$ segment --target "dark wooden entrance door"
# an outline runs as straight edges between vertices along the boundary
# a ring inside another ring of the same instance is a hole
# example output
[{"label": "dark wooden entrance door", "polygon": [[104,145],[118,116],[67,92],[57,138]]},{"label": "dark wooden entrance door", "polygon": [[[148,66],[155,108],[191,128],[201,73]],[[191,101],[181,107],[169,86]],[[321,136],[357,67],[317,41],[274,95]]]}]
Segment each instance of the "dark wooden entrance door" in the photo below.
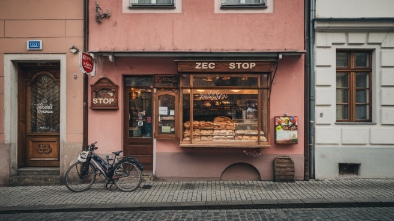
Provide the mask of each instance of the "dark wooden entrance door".
[{"label": "dark wooden entrance door", "polygon": [[[125,124],[124,155],[133,155],[137,157],[144,166],[144,170],[152,171],[153,167],[153,102],[152,98],[153,92],[151,86],[143,86],[150,83],[152,78],[140,77],[131,77],[126,79],[126,85],[124,93],[125,97]],[[143,82],[142,85],[135,82]],[[131,85],[138,85],[136,86],[129,86]]]},{"label": "dark wooden entrance door", "polygon": [[18,87],[19,93],[18,98],[19,102],[18,119],[19,123],[18,162],[19,167],[27,166],[38,167],[59,166],[60,148],[59,140],[60,136],[60,69],[58,64],[48,64],[41,66],[37,66],[33,64],[21,64],[19,70],[19,83]]}]

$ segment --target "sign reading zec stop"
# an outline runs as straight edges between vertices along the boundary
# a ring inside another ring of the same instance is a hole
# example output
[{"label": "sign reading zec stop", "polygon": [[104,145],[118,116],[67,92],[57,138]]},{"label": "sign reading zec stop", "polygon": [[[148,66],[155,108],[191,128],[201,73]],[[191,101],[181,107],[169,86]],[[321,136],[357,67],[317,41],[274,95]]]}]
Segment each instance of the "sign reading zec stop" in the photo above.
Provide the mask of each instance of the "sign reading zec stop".
[{"label": "sign reading zec stop", "polygon": [[80,67],[82,72],[84,73],[93,75],[94,68],[94,64],[93,57],[89,54],[85,52],[81,52],[80,55]]}]

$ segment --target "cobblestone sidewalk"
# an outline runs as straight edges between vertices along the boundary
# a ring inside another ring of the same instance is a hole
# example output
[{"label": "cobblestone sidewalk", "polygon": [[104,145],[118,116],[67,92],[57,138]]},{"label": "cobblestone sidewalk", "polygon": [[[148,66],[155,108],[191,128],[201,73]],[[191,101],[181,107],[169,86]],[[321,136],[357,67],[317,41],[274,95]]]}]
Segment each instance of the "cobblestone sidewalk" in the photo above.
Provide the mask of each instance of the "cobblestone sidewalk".
[{"label": "cobblestone sidewalk", "polygon": [[0,213],[5,213],[27,211],[75,211],[108,210],[178,209],[241,208],[262,208],[321,207],[364,206],[394,206],[394,179],[355,179],[351,180],[316,181],[300,181],[289,183],[265,181],[208,181],[186,182],[170,182],[152,181],[142,183],[141,188],[133,192],[122,192],[116,189],[106,190],[103,184],[96,184],[89,190],[79,193],[70,192],[65,186],[32,186],[10,187],[0,187]]}]

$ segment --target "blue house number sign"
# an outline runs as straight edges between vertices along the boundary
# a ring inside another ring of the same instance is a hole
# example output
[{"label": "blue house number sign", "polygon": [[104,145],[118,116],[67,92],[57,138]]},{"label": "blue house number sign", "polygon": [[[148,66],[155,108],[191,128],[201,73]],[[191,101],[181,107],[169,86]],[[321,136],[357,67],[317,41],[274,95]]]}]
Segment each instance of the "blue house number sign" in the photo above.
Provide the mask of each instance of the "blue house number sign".
[{"label": "blue house number sign", "polygon": [[27,43],[27,50],[42,50],[42,41],[40,40],[28,40]]}]

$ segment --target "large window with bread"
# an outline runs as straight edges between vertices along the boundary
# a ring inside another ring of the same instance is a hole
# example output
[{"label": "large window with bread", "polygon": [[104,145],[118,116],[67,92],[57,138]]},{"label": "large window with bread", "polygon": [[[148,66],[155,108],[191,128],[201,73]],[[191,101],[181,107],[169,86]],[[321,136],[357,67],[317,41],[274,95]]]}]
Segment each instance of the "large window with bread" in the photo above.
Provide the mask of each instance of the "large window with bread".
[{"label": "large window with bread", "polygon": [[182,73],[180,77],[181,89],[181,132],[181,147],[207,147],[240,148],[257,148],[269,146],[268,137],[268,132],[269,100],[268,102],[270,74],[268,73]]}]

